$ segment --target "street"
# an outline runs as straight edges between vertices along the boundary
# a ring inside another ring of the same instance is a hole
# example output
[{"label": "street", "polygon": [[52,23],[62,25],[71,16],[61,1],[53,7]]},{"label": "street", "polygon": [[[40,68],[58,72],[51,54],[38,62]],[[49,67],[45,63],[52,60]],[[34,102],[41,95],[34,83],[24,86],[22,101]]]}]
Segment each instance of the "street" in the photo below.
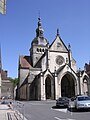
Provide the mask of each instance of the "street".
[{"label": "street", "polygon": [[56,108],[55,103],[57,101],[20,101],[22,102],[18,101],[16,101],[15,100],[14,105],[15,103],[14,110],[17,109],[19,110],[21,114],[25,116],[27,119],[28,120],[90,120],[90,111],[77,111],[73,109],[69,108],[70,109],[64,108]]}]

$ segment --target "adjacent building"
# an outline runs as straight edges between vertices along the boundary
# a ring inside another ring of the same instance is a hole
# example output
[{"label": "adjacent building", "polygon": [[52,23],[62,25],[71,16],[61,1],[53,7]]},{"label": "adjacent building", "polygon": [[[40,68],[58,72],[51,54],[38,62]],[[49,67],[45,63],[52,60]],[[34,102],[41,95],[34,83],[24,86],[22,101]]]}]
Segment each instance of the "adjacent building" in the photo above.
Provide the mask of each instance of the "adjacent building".
[{"label": "adjacent building", "polygon": [[14,99],[13,98],[14,94],[13,96],[14,92],[13,84],[10,80],[10,76],[9,78],[6,70],[4,71],[3,69],[1,73],[2,73],[1,76],[1,80],[2,78],[1,83],[1,97],[10,98]]},{"label": "adjacent building", "polygon": [[90,61],[88,65],[88,63],[85,63],[85,70],[89,77],[90,77]]},{"label": "adjacent building", "polygon": [[13,89],[13,84],[10,80],[10,77],[8,77],[8,71],[2,69],[2,65],[1,56],[1,47],[0,50],[0,98],[4,97],[5,98],[13,98],[13,92],[14,94],[13,90],[14,88]]},{"label": "adjacent building", "polygon": [[38,18],[38,26],[36,30],[36,34],[35,38],[31,41],[30,55],[19,56],[19,60],[18,73],[19,82],[17,88],[17,99],[30,100],[39,100],[56,99],[61,96],[65,96],[70,98],[75,95],[80,94],[86,94],[90,95],[90,91],[89,89],[90,85],[90,81],[89,76],[85,71],[86,70],[81,71],[80,68],[78,71],[76,64],[76,60],[73,58],[71,48],[69,43],[68,47],[66,46],[59,33],[59,29],[57,29],[57,33],[55,38],[51,44],[50,45],[48,41],[44,36],[44,32],[40,18]]}]

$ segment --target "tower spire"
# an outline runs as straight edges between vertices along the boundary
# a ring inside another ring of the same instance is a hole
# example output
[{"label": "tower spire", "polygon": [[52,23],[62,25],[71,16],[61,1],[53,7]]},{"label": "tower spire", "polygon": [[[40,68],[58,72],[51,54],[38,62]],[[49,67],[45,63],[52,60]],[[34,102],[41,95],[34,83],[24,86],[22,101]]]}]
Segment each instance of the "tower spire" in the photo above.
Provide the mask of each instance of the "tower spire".
[{"label": "tower spire", "polygon": [[40,18],[40,10],[38,11],[38,15],[39,17],[37,18]]},{"label": "tower spire", "polygon": [[68,50],[71,51],[71,46],[69,42],[68,46]]},{"label": "tower spire", "polygon": [[36,37],[44,38],[43,37],[43,35],[44,31],[42,27],[41,20],[40,16],[39,15],[38,22],[38,28],[36,30]]},{"label": "tower spire", "polygon": [[57,28],[57,36],[59,36],[59,28]]}]

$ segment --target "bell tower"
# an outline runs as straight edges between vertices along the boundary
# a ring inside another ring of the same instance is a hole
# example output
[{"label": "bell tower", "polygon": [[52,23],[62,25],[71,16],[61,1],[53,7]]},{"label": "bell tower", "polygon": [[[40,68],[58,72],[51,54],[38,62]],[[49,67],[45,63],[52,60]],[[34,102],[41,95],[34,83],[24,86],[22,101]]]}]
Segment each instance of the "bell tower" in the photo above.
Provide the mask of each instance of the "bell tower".
[{"label": "bell tower", "polygon": [[44,31],[42,27],[41,19],[39,17],[38,19],[38,26],[36,30],[36,36],[33,40],[31,44],[30,55],[32,59],[32,64],[33,68],[38,61],[42,55],[43,55],[47,48],[48,42],[46,38],[44,38]]}]

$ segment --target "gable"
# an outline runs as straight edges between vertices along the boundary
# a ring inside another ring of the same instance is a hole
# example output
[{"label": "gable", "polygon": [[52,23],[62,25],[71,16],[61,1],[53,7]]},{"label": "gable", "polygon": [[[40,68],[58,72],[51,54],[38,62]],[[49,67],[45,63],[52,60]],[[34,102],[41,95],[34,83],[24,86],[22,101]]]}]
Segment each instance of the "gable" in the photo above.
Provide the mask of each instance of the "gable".
[{"label": "gable", "polygon": [[62,76],[68,73],[72,74],[75,78],[77,78],[77,74],[76,71],[75,71],[67,64],[64,65],[57,70],[56,73],[60,76]]},{"label": "gable", "polygon": [[56,36],[56,38],[53,42],[50,47],[50,50],[63,52],[68,52],[68,49],[67,48],[60,37],[58,36]]},{"label": "gable", "polygon": [[47,69],[43,72],[45,79],[47,76],[51,76],[49,77],[53,78],[52,74],[49,69]]}]

